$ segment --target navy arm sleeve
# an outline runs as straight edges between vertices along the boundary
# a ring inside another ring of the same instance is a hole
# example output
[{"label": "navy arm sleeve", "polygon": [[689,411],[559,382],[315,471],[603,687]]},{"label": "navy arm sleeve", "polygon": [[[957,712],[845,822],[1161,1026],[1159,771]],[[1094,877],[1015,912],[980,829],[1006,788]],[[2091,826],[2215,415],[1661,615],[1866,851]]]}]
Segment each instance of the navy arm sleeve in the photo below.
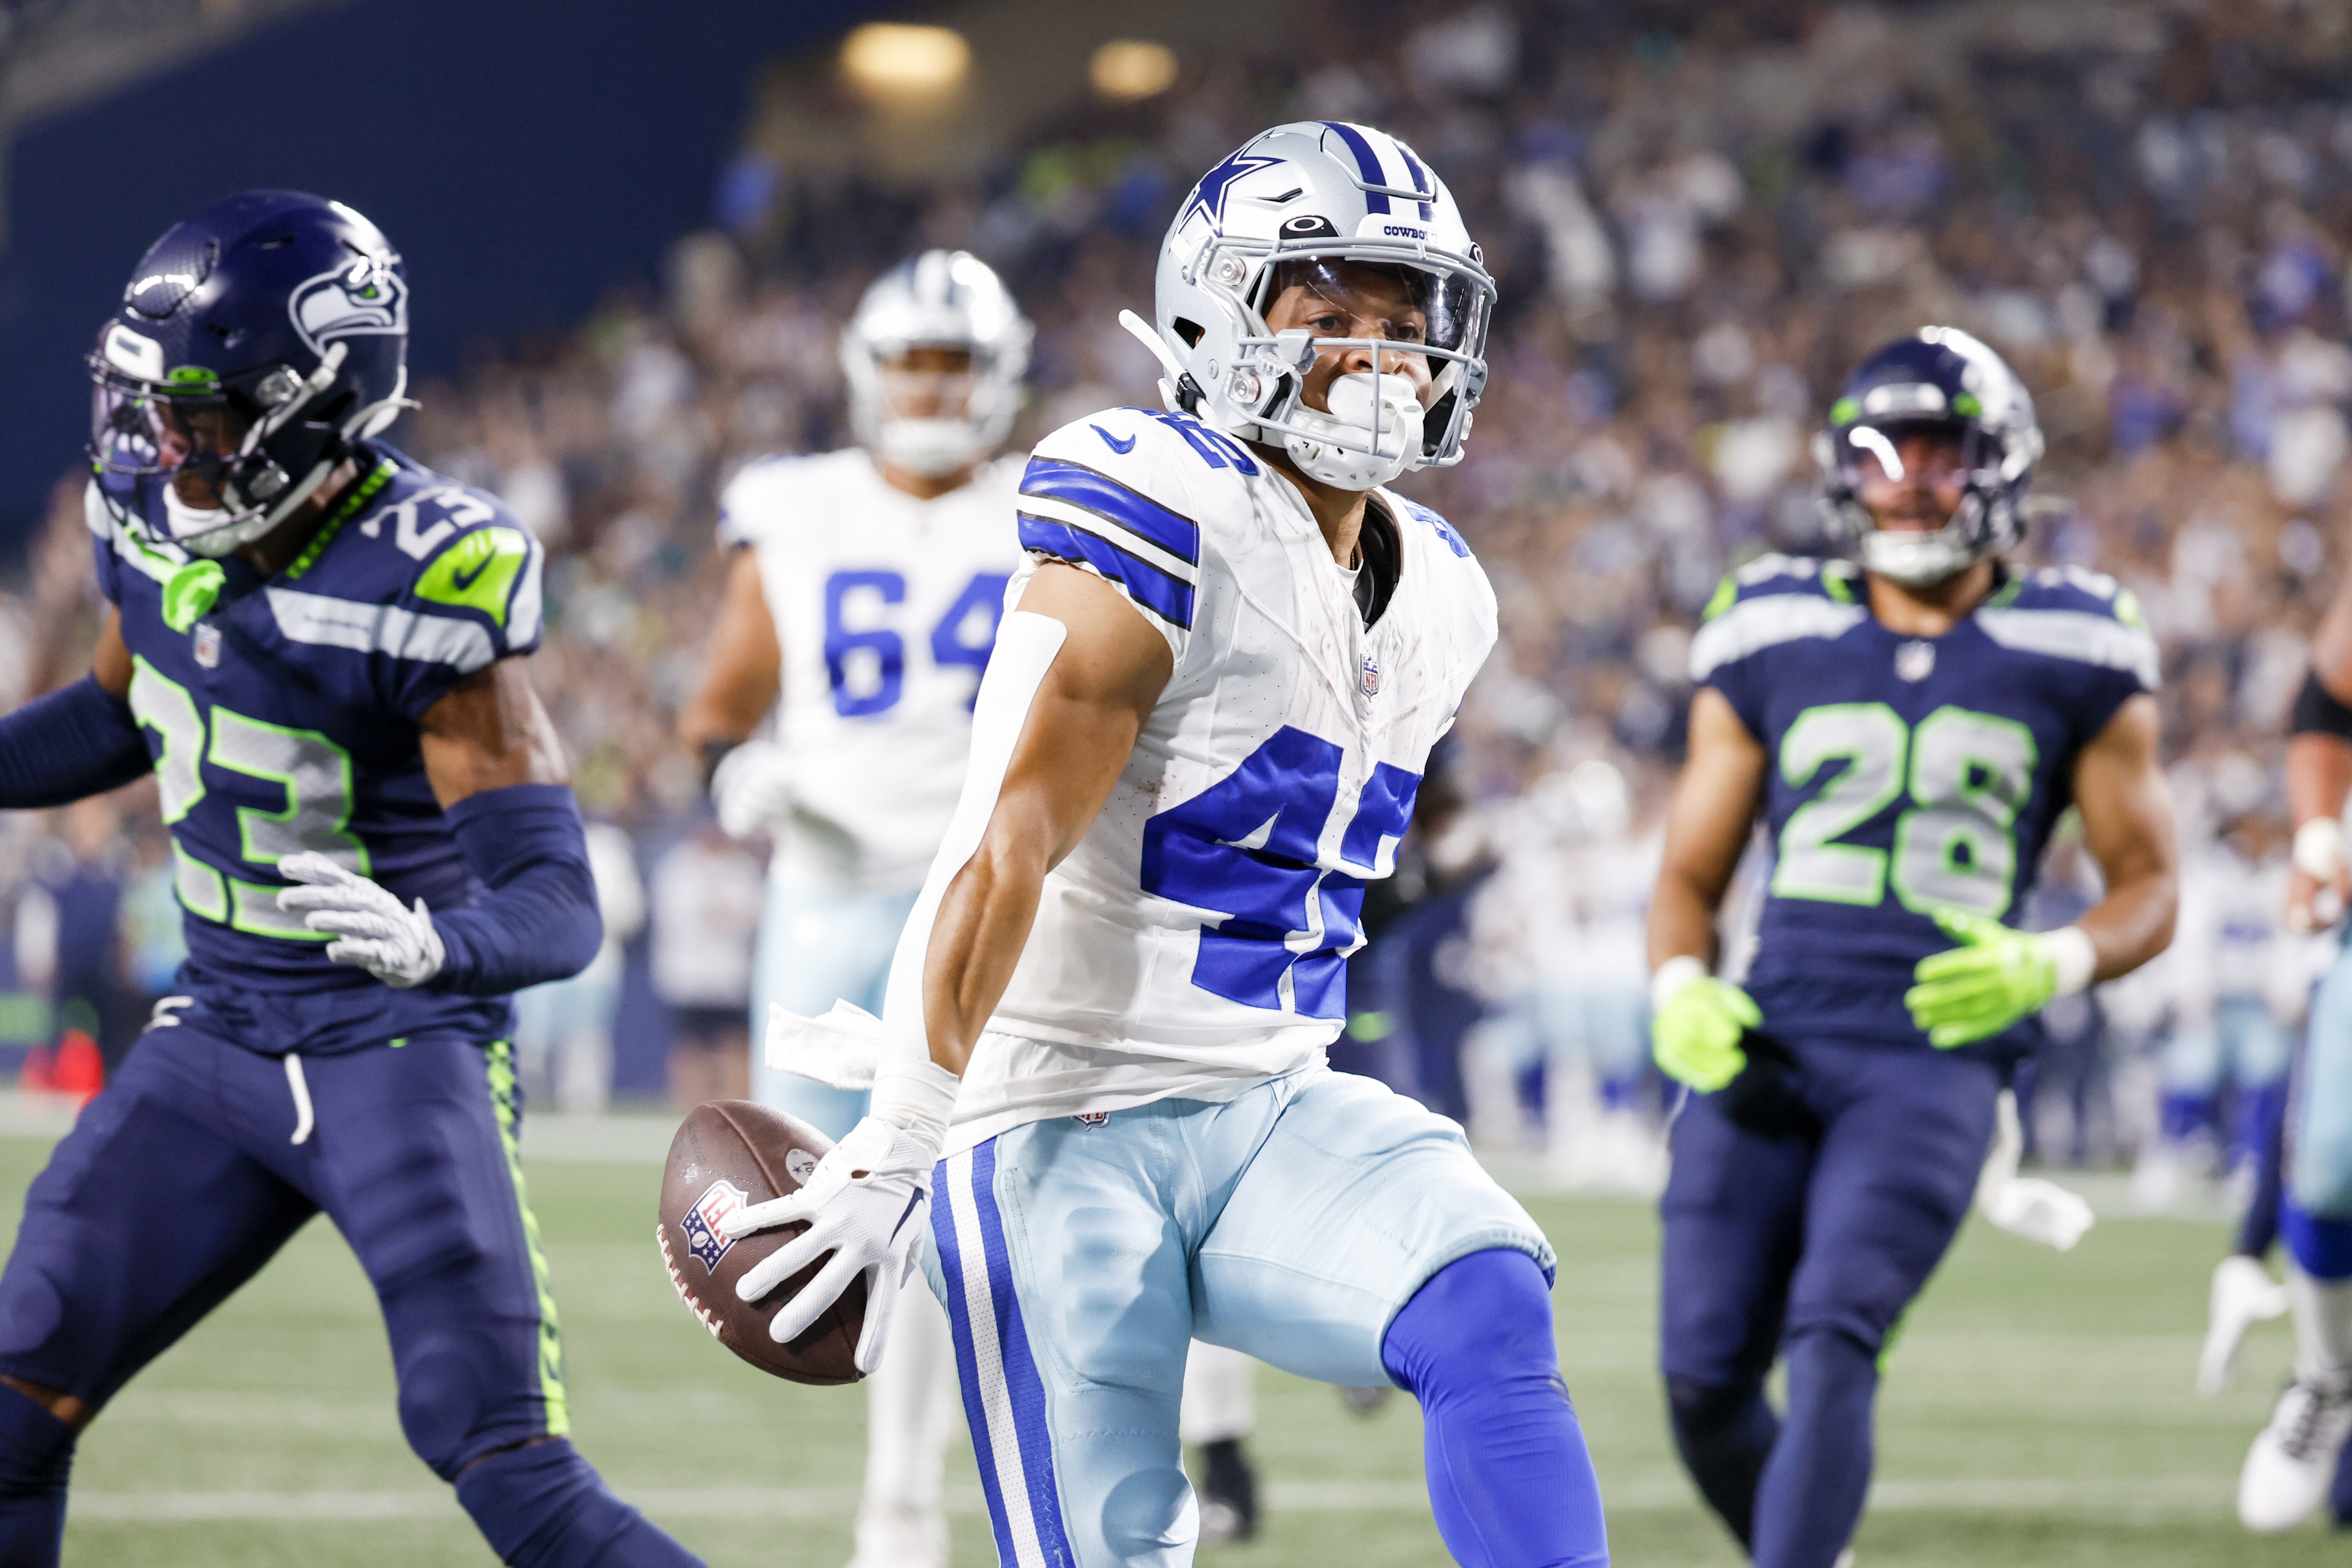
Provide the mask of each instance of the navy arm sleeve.
[{"label": "navy arm sleeve", "polygon": [[152,760],[128,703],[101,688],[93,675],[0,716],[0,809],[31,809],[59,805],[128,784],[152,771]]},{"label": "navy arm sleeve", "polygon": [[467,866],[490,891],[469,907],[434,913],[433,919],[445,948],[444,966],[432,983],[435,988],[478,995],[499,995],[577,973],[595,957],[603,940],[603,925],[582,822],[571,788],[559,784],[520,784],[470,795],[448,807],[445,816]]}]

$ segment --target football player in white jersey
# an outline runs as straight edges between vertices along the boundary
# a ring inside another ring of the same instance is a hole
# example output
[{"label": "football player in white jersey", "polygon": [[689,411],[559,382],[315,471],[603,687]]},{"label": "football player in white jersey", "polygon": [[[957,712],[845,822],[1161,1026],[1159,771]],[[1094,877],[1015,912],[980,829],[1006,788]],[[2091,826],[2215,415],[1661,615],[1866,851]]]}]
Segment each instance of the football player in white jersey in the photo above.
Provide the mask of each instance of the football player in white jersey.
[{"label": "football player in white jersey", "polygon": [[1176,216],[1159,259],[1156,332],[1170,412],[1116,409],[1072,424],[1040,443],[1021,483],[1022,566],[978,701],[966,789],[902,940],[877,1026],[873,1107],[794,1194],[737,1216],[736,1235],[806,1218],[811,1227],[745,1277],[747,1300],[829,1253],[817,1277],[771,1321],[789,1340],[858,1275],[872,1276],[860,1364],[877,1361],[900,1298],[888,1288],[922,1265],[950,1307],[969,1420],[1003,1563],[1023,1568],[1189,1563],[1197,1511],[1179,1461],[1178,1398],[1191,1335],[1339,1385],[1401,1384],[1422,1400],[1436,1526],[1459,1562],[1507,1568],[1606,1563],[1599,1490],[1556,1361],[1548,1289],[1555,1258],[1535,1222],[1476,1165],[1457,1126],[1372,1081],[1328,1069],[1366,880],[1389,872],[1423,767],[1496,637],[1496,599],[1475,560],[1443,519],[1381,488],[1406,469],[1455,461],[1480,392],[1493,285],[1444,186],[1402,142],[1359,125],[1301,121],[1264,132],[1204,175]]},{"label": "football player in white jersey", "polygon": [[[1019,409],[1033,330],[994,272],[968,253],[930,250],[892,268],[870,286],[841,340],[856,447],[822,455],[771,458],[743,468],[721,498],[719,542],[736,552],[700,690],[681,713],[681,738],[705,760],[720,823],[733,836],[771,835],[775,847],[754,972],[751,1017],[755,1040],[772,1004],[818,1013],[840,998],[877,1008],[895,943],[955,803],[970,741],[970,710],[995,637],[1007,583],[1024,559],[1013,525],[1020,462],[995,457]],[[954,1418],[954,1372],[946,1321],[919,1281],[890,1362],[870,1383],[867,1468],[853,1568],[937,1568],[948,1560],[940,1476]],[[753,1096],[840,1138],[863,1114],[865,1097],[770,1068],[753,1050]]]}]

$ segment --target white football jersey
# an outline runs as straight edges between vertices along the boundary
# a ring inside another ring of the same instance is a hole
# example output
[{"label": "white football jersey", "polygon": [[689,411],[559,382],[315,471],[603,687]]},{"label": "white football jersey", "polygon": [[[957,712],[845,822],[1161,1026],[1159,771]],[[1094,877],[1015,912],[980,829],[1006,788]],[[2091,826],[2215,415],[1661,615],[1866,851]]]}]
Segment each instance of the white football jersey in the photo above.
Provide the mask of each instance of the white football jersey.
[{"label": "white football jersey", "polygon": [[753,548],[782,653],[782,693],[773,728],[793,766],[791,815],[776,826],[775,877],[835,890],[910,890],[919,887],[949,823],[967,764],[972,701],[1001,620],[1007,584],[1024,559],[1013,524],[1020,458],[1004,458],[983,467],[971,484],[923,501],[887,484],[866,452],[854,448],[820,456],[772,458],[746,467],[728,486],[720,505],[719,541]]},{"label": "white football jersey", "polygon": [[1364,882],[1390,874],[1427,760],[1496,638],[1496,598],[1458,534],[1433,511],[1379,491],[1397,554],[1394,593],[1370,626],[1298,489],[1233,440],[1181,416],[1120,408],[1070,425],[1040,443],[1020,483],[1020,539],[1030,552],[1012,598],[1046,558],[1077,563],[1118,587],[1171,648],[1174,670],[1105,807],[1078,846],[1046,879],[1034,931],[960,1090],[954,1142],[961,1147],[1044,1115],[1095,1113],[1173,1096],[1216,1100],[1318,1061],[1343,1023],[1345,958],[1360,945]]}]

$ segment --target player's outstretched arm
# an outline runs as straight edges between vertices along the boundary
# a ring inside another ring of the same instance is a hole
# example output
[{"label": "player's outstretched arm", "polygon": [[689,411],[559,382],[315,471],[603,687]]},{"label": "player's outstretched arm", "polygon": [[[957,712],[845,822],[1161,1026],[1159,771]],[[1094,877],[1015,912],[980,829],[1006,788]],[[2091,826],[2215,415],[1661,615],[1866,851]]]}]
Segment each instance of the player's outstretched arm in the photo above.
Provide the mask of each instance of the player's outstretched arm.
[{"label": "player's outstretched arm", "polygon": [[2352,898],[2352,864],[2347,862],[2341,821],[2347,796],[2352,795],[2352,581],[2339,590],[2315,636],[2308,675],[2293,706],[2285,773],[2290,812],[2294,825],[2294,866],[2284,914],[2291,928],[2308,931],[2340,920]]},{"label": "player's outstretched arm", "polygon": [[1760,1013],[1744,992],[1710,975],[1717,947],[1717,913],[1745,847],[1763,789],[1768,756],[1724,697],[1712,688],[1701,688],[1692,704],[1688,758],[1671,803],[1659,878],[1652,900],[1648,924],[1649,956],[1653,971],[1653,1053],[1667,1075],[1705,1092],[1728,1084],[1746,1063],[1739,1041],[1743,1030],[1760,1022]]},{"label": "player's outstretched arm", "polygon": [[2154,697],[2144,693],[2126,700],[2097,737],[2076,758],[2071,785],[2084,825],[2085,846],[2102,870],[2106,896],[2074,925],[2053,932],[2021,932],[1989,917],[1955,910],[1937,911],[1937,923],[1960,945],[1921,960],[1906,1002],[1916,1024],[1939,1048],[1958,1046],[1995,1035],[2053,998],[2128,973],[2162,952],[2171,942],[2178,905],[2178,851],[2168,791],[2159,765],[2158,710]]},{"label": "player's outstretched arm", "polygon": [[742,838],[760,831],[783,809],[789,795],[788,759],[774,742],[748,741],[777,700],[781,689],[782,651],[753,551],[744,547],[734,553],[706,658],[701,684],[680,711],[677,731],[681,742],[700,764],[723,830]]},{"label": "player's outstretched arm", "polygon": [[820,1272],[770,1318],[769,1332],[781,1342],[797,1337],[860,1275],[869,1279],[866,1314],[856,1358],[861,1372],[878,1364],[899,1283],[915,1265],[932,1170],[942,1146],[960,1078],[1010,978],[1029,934],[1047,872],[1076,846],[1108,799],[1173,668],[1170,647],[1113,586],[1073,566],[1043,565],[1004,622],[975,708],[972,752],[963,797],[900,943],[885,1006],[883,1052],[868,1115],[821,1160],[797,1193],[738,1211],[721,1223],[734,1236],[806,1219],[809,1228],[743,1274],[736,1289],[751,1301],[824,1258]]},{"label": "player's outstretched arm", "polygon": [[127,698],[132,681],[134,663],[121,636],[119,612],[111,611],[101,633],[90,676],[22,706],[0,719],[0,809],[32,809],[62,805],[128,784],[152,770],[152,759]]},{"label": "player's outstretched arm", "polygon": [[420,900],[410,909],[378,884],[315,852],[287,857],[278,869],[297,885],[279,893],[279,906],[336,938],[326,950],[330,959],[364,968],[395,987],[425,984],[470,994],[499,995],[577,973],[594,958],[604,934],[584,835],[554,724],[530,687],[521,655],[498,660],[459,681],[426,710],[420,723],[420,748],[429,780],[467,867],[490,890],[468,907],[433,912]]},{"label": "player's outstretched arm", "polygon": [[1170,647],[1115,588],[1088,572],[1050,563],[1027,585],[1018,609],[1060,622],[1068,633],[1034,698],[979,847],[949,886],[933,925],[923,973],[924,1020],[933,1061],[960,1075],[1009,982],[1033,923],[1045,875],[1076,847],[1104,805],[1173,668]]}]

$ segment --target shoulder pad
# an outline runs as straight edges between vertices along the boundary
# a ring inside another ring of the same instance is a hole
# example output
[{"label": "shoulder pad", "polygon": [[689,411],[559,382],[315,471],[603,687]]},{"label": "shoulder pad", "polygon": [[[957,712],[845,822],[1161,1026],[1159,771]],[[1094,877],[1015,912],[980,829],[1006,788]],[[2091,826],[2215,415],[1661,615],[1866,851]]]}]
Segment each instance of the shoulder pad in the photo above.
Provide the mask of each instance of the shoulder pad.
[{"label": "shoulder pad", "polygon": [[2132,673],[2145,689],[2155,690],[2160,680],[2160,656],[2135,595],[2109,576],[2077,566],[2046,568],[2016,576],[1974,614],[1974,619],[1992,640],[2011,648]]},{"label": "shoulder pad", "polygon": [[1690,679],[1700,682],[1724,666],[1774,646],[1804,638],[1831,638],[1842,636],[1866,618],[1868,610],[1860,598],[1860,570],[1849,562],[1769,554],[1727,574],[1704,612],[1704,623],[1691,644]]},{"label": "shoulder pad", "polygon": [[1086,563],[1121,586],[1139,605],[1175,627],[1189,629],[1200,572],[1202,531],[1196,487],[1202,479],[1256,475],[1258,465],[1241,444],[1187,417],[1142,409],[1118,409],[1066,425],[1038,443],[1021,478],[1018,516],[1020,542],[1028,550]]},{"label": "shoulder pad", "polygon": [[1416,521],[1429,527],[1454,556],[1468,559],[1473,553],[1465,541],[1448,521],[1430,508],[1383,489],[1381,493],[1402,521]]},{"label": "shoulder pad", "polygon": [[821,480],[826,468],[847,457],[863,465],[867,461],[865,453],[852,449],[823,454],[781,454],[756,458],[739,469],[722,489],[718,506],[717,540],[723,548],[752,543],[776,521],[779,502]]},{"label": "shoulder pad", "polygon": [[464,612],[488,619],[505,646],[523,646],[536,640],[540,628],[541,547],[500,500],[488,493],[428,474],[420,476],[427,481],[394,497],[360,525],[364,533],[385,538],[417,564],[405,596],[429,613]]}]

